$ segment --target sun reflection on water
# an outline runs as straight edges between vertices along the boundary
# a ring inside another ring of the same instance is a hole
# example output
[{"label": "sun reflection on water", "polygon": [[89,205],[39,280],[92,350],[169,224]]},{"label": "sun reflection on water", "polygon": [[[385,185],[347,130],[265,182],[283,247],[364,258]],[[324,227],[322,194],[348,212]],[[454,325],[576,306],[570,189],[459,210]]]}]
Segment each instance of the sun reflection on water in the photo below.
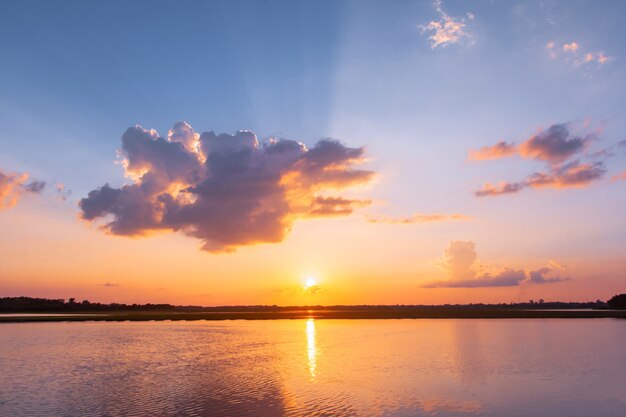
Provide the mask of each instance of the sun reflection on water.
[{"label": "sun reflection on water", "polygon": [[313,318],[308,319],[306,324],[307,344],[308,365],[310,374],[311,380],[315,380],[316,375],[317,357],[316,337],[315,332],[315,323]]}]

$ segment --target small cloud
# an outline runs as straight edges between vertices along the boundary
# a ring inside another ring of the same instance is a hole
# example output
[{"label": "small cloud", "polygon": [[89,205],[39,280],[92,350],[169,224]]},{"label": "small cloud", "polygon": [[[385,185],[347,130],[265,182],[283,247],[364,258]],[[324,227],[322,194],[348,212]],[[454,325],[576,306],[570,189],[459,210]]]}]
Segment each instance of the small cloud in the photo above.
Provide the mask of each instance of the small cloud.
[{"label": "small cloud", "polygon": [[567,123],[552,125],[546,129],[540,131],[524,141],[518,146],[513,142],[509,142],[501,141],[491,146],[485,146],[477,150],[469,150],[468,159],[474,161],[497,159],[514,155],[518,155],[524,158],[550,162],[551,163],[559,163],[574,155],[578,154],[584,151],[593,141],[597,140],[597,133],[590,133],[581,137],[572,133],[572,127]]},{"label": "small cloud", "polygon": [[[541,284],[562,281],[567,279],[556,277],[544,277],[556,268],[544,268],[530,273],[530,278],[528,278],[526,272],[522,269],[505,268],[494,274],[489,272],[480,274],[476,273],[477,265],[477,255],[475,243],[471,241],[451,241],[448,247],[444,251],[444,255],[439,264],[448,272],[449,278],[445,280],[432,281],[421,286],[425,288],[470,288],[493,287],[509,287],[518,286],[524,283]],[[553,260],[549,262],[561,266]]]},{"label": "small cloud", "polygon": [[323,293],[327,291],[326,287],[320,283],[304,287],[302,286],[288,286],[280,288],[275,288],[269,291],[270,294],[278,294],[282,296],[291,297],[303,296],[308,295],[315,295]]},{"label": "small cloud", "polygon": [[[425,25],[418,26],[424,34],[429,31],[430,35],[428,38],[431,43],[431,50],[440,47],[446,47],[446,46],[472,40],[472,36],[465,30],[466,24],[464,18],[455,19],[448,15],[443,9],[441,0],[435,0],[433,6],[439,15],[441,20],[434,20]],[[474,20],[474,14],[467,13],[468,20]]]},{"label": "small cloud", "polygon": [[615,181],[619,181],[626,180],[626,170],[622,172],[613,176],[612,176],[611,180],[615,182]]},{"label": "small cloud", "polygon": [[522,270],[505,269],[494,276],[487,274],[482,275],[472,279],[462,280],[438,281],[433,282],[423,285],[424,288],[470,288],[493,287],[506,287],[519,286],[526,278],[526,273]]},{"label": "small cloud", "polygon": [[315,284],[302,289],[302,292],[305,294],[313,295],[321,293],[325,291],[325,288],[320,284]]},{"label": "small cloud", "polygon": [[593,182],[603,178],[606,172],[603,162],[587,163],[580,163],[578,160],[573,162],[560,166],[548,172],[537,172],[531,175],[525,181],[511,183],[503,182],[496,186],[487,183],[480,189],[473,194],[479,197],[516,193],[525,188],[551,188],[555,189],[568,188],[580,188],[588,186]]},{"label": "small cloud", "polygon": [[541,160],[556,163],[560,162],[574,155],[583,151],[596,137],[593,133],[583,137],[573,135],[568,124],[555,124],[531,137],[520,145],[519,150],[520,155],[526,158]]},{"label": "small cloud", "polygon": [[574,65],[578,66],[589,63],[596,62],[601,66],[613,60],[613,58],[604,54],[603,52],[587,52],[580,58],[574,61]]},{"label": "small cloud", "polygon": [[313,217],[320,216],[342,216],[351,214],[356,208],[367,206],[371,204],[371,200],[365,200],[347,199],[339,197],[328,197],[318,196],[313,199],[308,215]]},{"label": "small cloud", "polygon": [[492,196],[506,194],[511,194],[516,193],[526,186],[522,183],[514,183],[500,182],[497,186],[490,183],[483,184],[483,187],[475,192],[475,195],[479,197],[488,196]]},{"label": "small cloud", "polygon": [[570,42],[572,43],[567,43],[563,44],[562,48],[564,52],[571,53],[573,53],[577,51],[579,47],[579,45],[575,42]]},{"label": "small cloud", "polygon": [[549,274],[555,270],[549,267],[545,267],[538,270],[530,272],[530,282],[537,284],[542,284],[558,282],[569,280],[569,278],[562,278],[558,276],[550,277],[545,276]]},{"label": "small cloud", "polygon": [[28,182],[29,175],[26,173],[7,173],[0,170],[0,210],[7,208],[13,207],[25,193],[41,194],[46,186],[46,182],[37,180],[32,180]]},{"label": "small cloud", "polygon": [[550,58],[556,58],[560,54],[564,61],[572,63],[576,66],[580,66],[586,64],[595,62],[600,66],[612,61],[614,57],[607,55],[602,51],[595,51],[583,50],[580,45],[580,44],[574,41],[567,43],[563,43],[559,51],[556,46],[554,41],[551,41],[546,44],[546,49]]},{"label": "small cloud", "polygon": [[45,181],[33,180],[23,186],[24,191],[37,194],[41,193],[45,188],[46,187],[46,183]]},{"label": "small cloud", "polygon": [[501,141],[492,146],[485,146],[477,150],[471,150],[468,155],[468,160],[475,161],[497,159],[518,154],[517,153],[517,146],[513,143],[508,143],[504,141]]},{"label": "small cloud", "polygon": [[462,221],[471,219],[471,217],[461,214],[428,214],[416,213],[408,217],[398,217],[376,216],[371,216],[367,218],[367,221],[371,223],[407,224],[440,222],[454,220],[460,220]]},{"label": "small cloud", "polygon": [[55,183],[55,190],[58,198],[62,201],[67,201],[67,200],[71,195],[72,194],[72,190],[68,189],[65,185],[61,183],[57,183],[56,185]]},{"label": "small cloud", "polygon": [[120,287],[120,284],[116,283],[106,282],[107,283],[103,283],[102,286],[107,287]]},{"label": "small cloud", "polygon": [[548,267],[552,269],[557,270],[567,269],[567,265],[562,264],[554,260],[549,260],[547,266]]}]

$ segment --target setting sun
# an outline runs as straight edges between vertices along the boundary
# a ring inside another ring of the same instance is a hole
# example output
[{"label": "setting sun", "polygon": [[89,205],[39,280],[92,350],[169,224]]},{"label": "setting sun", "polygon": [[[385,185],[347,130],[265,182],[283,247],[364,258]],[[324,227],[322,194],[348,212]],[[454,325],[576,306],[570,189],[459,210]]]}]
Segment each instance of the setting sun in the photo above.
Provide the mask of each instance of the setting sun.
[{"label": "setting sun", "polygon": [[0,137],[0,416],[273,417],[311,416],[464,417],[626,417],[626,49],[626,0],[413,0],[381,1],[241,0],[135,1],[113,0],[0,0]]},{"label": "setting sun", "polygon": [[318,285],[318,282],[316,278],[312,277],[307,277],[309,278],[306,278],[303,286],[305,290],[310,289],[310,288],[315,286]]}]

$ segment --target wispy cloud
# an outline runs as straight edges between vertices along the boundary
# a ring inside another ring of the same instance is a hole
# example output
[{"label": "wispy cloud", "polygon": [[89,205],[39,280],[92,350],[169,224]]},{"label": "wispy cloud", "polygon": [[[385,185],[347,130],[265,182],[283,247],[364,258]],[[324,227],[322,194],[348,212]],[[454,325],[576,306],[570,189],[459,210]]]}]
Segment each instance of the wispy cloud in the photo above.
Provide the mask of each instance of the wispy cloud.
[{"label": "wispy cloud", "polygon": [[626,180],[626,170],[624,170],[624,171],[620,173],[615,175],[612,177],[612,181],[619,181]]},{"label": "wispy cloud", "polygon": [[315,217],[348,215],[356,208],[369,204],[369,200],[356,200],[330,194],[349,187],[368,183],[374,176],[374,172],[353,168],[364,161],[364,149],[348,147],[335,140],[321,140],[310,149],[303,144],[292,140],[282,139],[260,143],[255,134],[249,131],[239,131],[233,135],[210,132],[198,134],[185,122],[178,122],[168,133],[168,138],[160,137],[155,130],[147,130],[139,126],[129,128],[122,136],[121,162],[126,174],[133,182],[118,188],[106,184],[90,192],[79,203],[83,218],[90,221],[106,218],[111,220],[102,226],[107,233],[124,236],[141,236],[157,230],[179,231],[202,240],[204,250],[215,252],[233,251],[239,246],[282,241],[296,219]]},{"label": "wispy cloud", "polygon": [[468,155],[468,160],[475,161],[497,159],[518,154],[517,153],[517,146],[513,143],[508,143],[504,141],[501,141],[492,146],[485,146],[477,150],[471,150]]},{"label": "wispy cloud", "polygon": [[571,63],[576,66],[579,66],[592,63],[596,63],[598,66],[602,66],[609,62],[613,61],[615,58],[606,54],[604,51],[595,51],[583,50],[578,42],[573,41],[564,43],[559,48],[555,41],[551,41],[546,44],[546,50],[549,56],[554,59],[559,58]]},{"label": "wispy cloud", "polygon": [[55,186],[55,191],[58,199],[62,201],[67,201],[70,197],[72,194],[72,190],[68,189],[63,183],[56,183]]},{"label": "wispy cloud", "polygon": [[[597,160],[582,162],[574,157],[579,157],[595,142],[599,140],[596,132],[579,135],[573,133],[571,124],[554,124],[547,129],[540,131],[518,145],[502,141],[493,146],[486,146],[477,151],[473,150],[469,152],[468,159],[472,161],[495,159],[516,155],[529,159],[545,162],[547,166],[546,170],[534,172],[523,180],[511,182],[503,181],[496,184],[487,183],[474,193],[478,197],[503,195],[516,193],[526,188],[576,188],[585,187],[596,181],[602,179],[607,172],[603,161]],[[609,155],[609,152],[594,152],[586,155],[597,159]]]},{"label": "wispy cloud", "polygon": [[372,216],[368,216],[367,221],[371,223],[407,224],[424,223],[440,222],[454,220],[458,221],[471,220],[469,216],[457,213],[453,214],[430,214],[416,213],[407,217]]},{"label": "wispy cloud", "polygon": [[559,282],[569,280],[569,278],[557,276],[547,277],[547,275],[553,273],[556,269],[549,267],[544,267],[537,270],[530,272],[529,277],[530,275],[529,281],[535,284],[542,284]]},{"label": "wispy cloud", "polygon": [[[469,288],[492,287],[509,287],[518,286],[523,283],[538,284],[552,283],[567,280],[557,276],[545,277],[557,268],[551,264],[547,267],[527,273],[522,269],[505,268],[495,273],[491,272],[478,273],[476,245],[471,241],[451,241],[449,245],[444,251],[440,264],[448,273],[448,279],[429,282],[421,286],[425,288]],[[557,263],[561,269],[565,267]]]},{"label": "wispy cloud", "polygon": [[572,133],[571,125],[565,123],[563,124],[555,124],[544,130],[540,131],[518,145],[513,142],[500,141],[494,145],[482,147],[478,150],[470,150],[468,156],[468,160],[473,161],[477,161],[504,158],[509,156],[518,155],[525,158],[556,163],[561,162],[572,156],[583,152],[593,141],[597,140],[597,135],[595,132],[586,134],[581,136]]},{"label": "wispy cloud", "polygon": [[[441,19],[431,21],[427,24],[418,26],[424,34],[428,32],[432,50],[438,47],[443,47],[464,42],[472,42],[472,35],[466,30],[466,18],[454,18],[448,15],[443,9],[442,0],[435,0],[433,6]],[[467,20],[474,20],[475,17],[473,13],[467,12]]]},{"label": "wispy cloud", "polygon": [[39,194],[46,188],[46,181],[33,180],[29,181],[29,174],[25,173],[16,173],[4,172],[0,170],[0,210],[12,207],[17,203],[22,196],[27,193]]},{"label": "wispy cloud", "polygon": [[116,283],[106,282],[107,283],[103,283],[102,286],[107,287],[111,287],[109,288],[116,287],[120,287],[120,284]]},{"label": "wispy cloud", "polygon": [[575,188],[586,187],[592,182],[601,179],[606,172],[603,162],[600,161],[592,163],[581,163],[578,161],[574,161],[565,165],[553,169],[547,172],[536,172],[523,181],[511,183],[502,182],[497,185],[493,185],[489,183],[485,184],[482,188],[475,192],[475,195],[480,197],[516,193],[525,188]]}]

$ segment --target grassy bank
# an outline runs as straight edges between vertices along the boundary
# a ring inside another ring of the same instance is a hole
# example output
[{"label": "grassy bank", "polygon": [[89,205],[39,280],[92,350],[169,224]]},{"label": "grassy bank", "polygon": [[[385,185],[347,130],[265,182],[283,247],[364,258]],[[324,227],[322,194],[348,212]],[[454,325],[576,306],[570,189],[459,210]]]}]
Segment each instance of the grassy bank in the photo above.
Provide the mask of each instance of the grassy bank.
[{"label": "grassy bank", "polygon": [[258,311],[194,312],[165,312],[161,311],[123,312],[125,311],[107,313],[97,312],[90,313],[84,312],[59,316],[46,316],[44,312],[36,316],[0,316],[0,323],[14,322],[58,322],[81,321],[125,321],[200,320],[239,320],[308,319],[427,319],[528,319],[536,318],[541,319],[557,318],[562,319],[591,318],[626,318],[626,310],[531,310],[509,309],[466,309],[462,308],[430,309],[404,309],[364,310],[308,310],[286,311]]}]

